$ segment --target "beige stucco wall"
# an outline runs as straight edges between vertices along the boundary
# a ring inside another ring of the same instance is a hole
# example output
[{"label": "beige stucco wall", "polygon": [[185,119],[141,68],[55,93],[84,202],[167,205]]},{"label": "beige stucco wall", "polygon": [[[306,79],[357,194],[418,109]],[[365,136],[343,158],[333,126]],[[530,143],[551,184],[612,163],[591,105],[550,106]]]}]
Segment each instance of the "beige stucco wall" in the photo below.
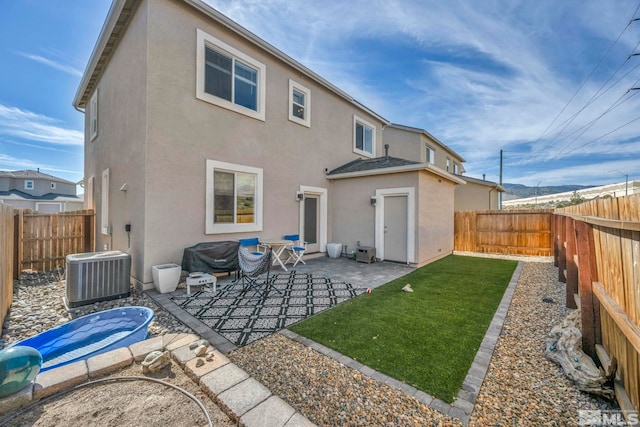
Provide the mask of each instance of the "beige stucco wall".
[{"label": "beige stucco wall", "polygon": [[495,186],[489,186],[467,181],[466,184],[457,186],[455,192],[455,211],[472,210],[498,210],[498,191],[495,190]]},{"label": "beige stucco wall", "polygon": [[384,127],[384,144],[389,144],[389,155],[395,157],[422,162],[427,162],[427,145],[435,150],[435,161],[434,165],[441,169],[446,171],[446,159],[449,158],[451,162],[449,172],[453,174],[455,162],[460,168],[459,174],[463,172],[464,168],[460,158],[456,155],[428,137],[424,132],[417,132],[400,128],[392,127]]},{"label": "beige stucco wall", "polygon": [[453,253],[454,227],[454,193],[456,185],[450,181],[427,172],[420,172],[417,205],[419,220],[416,243],[418,254],[418,265],[423,265]]},{"label": "beige stucco wall", "polygon": [[421,162],[426,162],[425,148],[422,146],[420,134],[387,126],[384,129],[383,134],[384,140],[383,144],[389,144],[389,156]]},{"label": "beige stucco wall", "polygon": [[[380,206],[372,207],[370,203],[370,197],[376,194],[376,190],[410,187],[415,189],[415,238],[414,247],[416,264],[421,266],[452,253],[453,249],[454,205],[454,183],[427,171],[421,171],[335,180],[332,184],[333,223],[332,230],[334,241],[348,245],[348,251],[352,252],[358,240],[363,246],[375,246],[375,210]],[[381,248],[376,248],[379,253]]]},{"label": "beige stucco wall", "polygon": [[[353,151],[353,113],[376,125],[379,145],[381,122],[343,99],[301,76],[289,66],[220,27],[205,16],[184,4],[167,0],[142,3],[148,11],[147,79],[146,86],[146,145],[144,153],[144,177],[139,177],[145,202],[140,212],[145,212],[143,257],[144,271],[136,271],[136,279],[147,284],[151,282],[151,266],[168,262],[180,263],[184,248],[205,241],[236,240],[243,237],[279,238],[286,233],[296,233],[299,228],[299,204],[294,196],[301,186],[328,188],[329,183],[324,172],[359,157]],[[196,27],[201,29],[266,65],[266,121],[257,120],[196,99]],[[247,233],[205,234],[206,159],[262,168],[264,176],[263,231]],[[311,90],[311,129],[288,121],[288,93],[289,77]],[[126,196],[131,199],[134,193],[130,189]],[[331,228],[329,215],[329,242]]]},{"label": "beige stucco wall", "polygon": [[375,207],[371,207],[371,197],[376,195],[376,189],[382,189],[408,187],[416,187],[418,183],[416,171],[414,172],[332,180],[331,203],[333,207],[331,213],[333,218],[332,227],[332,233],[333,241],[347,245],[349,254],[353,251],[359,241],[362,246],[375,246]]},{"label": "beige stucco wall", "polygon": [[[141,277],[144,269],[143,259],[145,239],[145,144],[147,128],[146,109],[147,81],[146,77],[147,45],[146,41],[147,21],[147,3],[143,2],[139,7],[98,83],[98,136],[91,142],[89,134],[90,105],[85,111],[85,180],[94,177],[94,199],[96,203],[96,249],[101,251],[105,247],[132,253],[132,277]],[[109,219],[112,226],[112,235],[104,235],[101,231],[102,213],[100,207],[102,192],[102,171],[108,168],[110,173],[109,199]],[[129,247],[125,227],[127,223],[131,224],[131,247]],[[127,192],[119,190],[124,183],[128,186]]]}]

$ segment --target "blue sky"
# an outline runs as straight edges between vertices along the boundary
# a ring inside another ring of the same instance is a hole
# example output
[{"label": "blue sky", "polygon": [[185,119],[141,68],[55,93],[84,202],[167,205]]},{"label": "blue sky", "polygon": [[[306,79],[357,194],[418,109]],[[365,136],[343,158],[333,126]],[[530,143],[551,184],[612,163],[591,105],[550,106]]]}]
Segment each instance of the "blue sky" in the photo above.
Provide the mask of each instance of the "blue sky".
[{"label": "blue sky", "polygon": [[[632,18],[640,18],[640,0],[489,0],[485,1],[391,0],[293,2],[289,0],[206,0],[212,6],[322,76],[392,122],[426,129],[465,158],[467,175],[498,181],[500,149],[504,152],[503,181],[528,185],[605,184],[640,178],[640,89],[640,68],[640,49],[640,21],[630,22]],[[83,178],[83,116],[70,105],[109,8],[111,0],[0,0],[0,160],[0,170],[37,169],[75,182]]]}]

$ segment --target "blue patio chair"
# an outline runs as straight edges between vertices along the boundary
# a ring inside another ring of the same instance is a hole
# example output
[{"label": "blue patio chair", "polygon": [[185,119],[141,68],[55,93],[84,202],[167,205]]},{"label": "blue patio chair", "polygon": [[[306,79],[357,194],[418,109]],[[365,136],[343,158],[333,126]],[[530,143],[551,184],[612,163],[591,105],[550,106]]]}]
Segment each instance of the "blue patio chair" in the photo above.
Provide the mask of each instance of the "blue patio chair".
[{"label": "blue patio chair", "polygon": [[239,239],[240,246],[247,248],[255,248],[255,250],[249,252],[255,255],[261,255],[267,252],[268,248],[267,246],[261,244],[259,238],[254,238]]},{"label": "blue patio chair", "polygon": [[288,251],[289,255],[288,259],[285,262],[285,264],[291,261],[294,261],[293,268],[300,262],[306,264],[302,258],[302,257],[307,249],[306,242],[301,242],[299,234],[292,234],[290,235],[285,235],[284,240],[292,241],[293,245],[291,247],[287,246],[286,250]]}]

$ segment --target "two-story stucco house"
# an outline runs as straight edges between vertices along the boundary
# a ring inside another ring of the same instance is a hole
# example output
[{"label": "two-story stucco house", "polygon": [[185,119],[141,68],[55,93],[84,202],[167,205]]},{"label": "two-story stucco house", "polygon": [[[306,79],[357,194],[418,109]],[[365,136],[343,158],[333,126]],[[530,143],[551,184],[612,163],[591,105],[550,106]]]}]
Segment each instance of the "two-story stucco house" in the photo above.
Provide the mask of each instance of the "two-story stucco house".
[{"label": "two-story stucco house", "polygon": [[[199,0],[114,0],[74,100],[74,106],[85,111],[85,179],[87,207],[96,208],[97,247],[129,251],[132,256],[132,277],[140,284],[151,287],[151,266],[181,260],[184,248],[205,241],[237,240],[245,237],[280,238],[286,233],[300,233],[309,244],[309,252],[325,252],[327,242],[340,242],[352,249],[358,244],[377,247],[377,258],[422,265],[453,252],[454,187],[465,182],[455,175],[453,163],[448,170],[420,157],[402,155],[401,142],[385,135],[392,124],[338,88]],[[125,228],[130,228],[130,244]]]},{"label": "two-story stucco house", "polygon": [[78,196],[76,192],[76,183],[34,170],[22,170],[20,171],[0,171],[0,203],[6,204],[18,209],[30,209],[35,211],[51,213],[78,210],[83,209],[83,198]]}]

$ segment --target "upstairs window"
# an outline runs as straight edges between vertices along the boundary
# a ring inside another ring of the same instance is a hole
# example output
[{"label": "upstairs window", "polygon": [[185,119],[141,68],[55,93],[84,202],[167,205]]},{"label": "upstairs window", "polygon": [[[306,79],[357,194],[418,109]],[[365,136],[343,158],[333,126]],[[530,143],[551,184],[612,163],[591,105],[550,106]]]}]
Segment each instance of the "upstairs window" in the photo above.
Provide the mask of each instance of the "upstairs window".
[{"label": "upstairs window", "polygon": [[354,152],[369,157],[374,157],[375,141],[375,125],[362,119],[357,116],[354,116]]},{"label": "upstairs window", "polygon": [[431,147],[427,145],[426,148],[426,161],[431,164],[435,164],[435,150]]},{"label": "upstairs window", "polygon": [[299,84],[289,79],[289,120],[310,128],[310,90]]},{"label": "upstairs window", "polygon": [[34,190],[35,186],[34,181],[32,180],[28,180],[24,181],[24,189],[27,190]]},{"label": "upstairs window", "polygon": [[456,163],[454,163],[454,171],[453,169],[454,174],[458,175],[459,173],[459,165]]},{"label": "upstairs window", "polygon": [[451,163],[450,158],[447,157],[446,160],[446,171],[449,172],[450,170],[450,165]]},{"label": "upstairs window", "polygon": [[261,120],[265,120],[265,94],[266,70],[265,65],[246,55],[229,45],[198,29],[197,34],[198,43],[197,52],[197,72],[196,97],[206,102]]}]

